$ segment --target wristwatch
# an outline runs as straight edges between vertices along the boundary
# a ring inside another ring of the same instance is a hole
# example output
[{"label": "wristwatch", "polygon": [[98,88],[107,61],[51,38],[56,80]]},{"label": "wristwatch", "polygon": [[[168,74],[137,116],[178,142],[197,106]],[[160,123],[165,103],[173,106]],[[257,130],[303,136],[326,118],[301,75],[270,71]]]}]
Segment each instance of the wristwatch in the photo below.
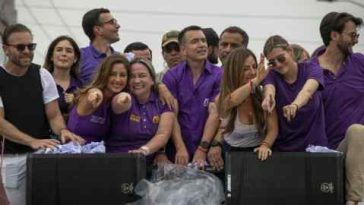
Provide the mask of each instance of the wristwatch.
[{"label": "wristwatch", "polygon": [[221,142],[217,140],[213,140],[211,144],[211,147],[214,147],[218,146],[222,147],[222,143]]},{"label": "wristwatch", "polygon": [[206,141],[201,141],[199,145],[201,148],[208,150],[210,145],[210,143]]}]

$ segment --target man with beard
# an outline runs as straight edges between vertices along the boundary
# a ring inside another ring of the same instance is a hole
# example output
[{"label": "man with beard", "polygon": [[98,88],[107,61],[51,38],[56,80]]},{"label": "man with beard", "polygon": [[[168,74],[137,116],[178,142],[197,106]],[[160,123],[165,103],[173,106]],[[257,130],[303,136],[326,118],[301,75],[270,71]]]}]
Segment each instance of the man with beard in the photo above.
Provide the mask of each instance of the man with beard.
[{"label": "man with beard", "polygon": [[190,26],[183,29],[179,34],[178,39],[181,51],[183,55],[186,59],[171,69],[164,75],[163,82],[168,88],[177,100],[179,108],[177,112],[180,129],[175,127],[173,133],[172,137],[176,150],[173,146],[167,147],[167,152],[171,160],[179,164],[185,164],[189,161],[195,162],[199,166],[204,166],[207,152],[218,125],[218,118],[215,101],[215,97],[219,93],[220,83],[222,75],[222,69],[210,63],[207,59],[208,50],[205,36],[202,30],[199,26]]},{"label": "man with beard", "polygon": [[92,80],[93,75],[96,71],[97,67],[104,58],[116,52],[114,50],[110,45],[120,40],[118,33],[120,26],[115,18],[111,14],[109,10],[104,8],[96,8],[98,9],[93,9],[84,14],[82,21],[82,25],[84,32],[90,40],[90,45],[87,47],[81,48],[81,59],[80,74],[83,85],[89,84]]},{"label": "man with beard", "polygon": [[205,36],[207,40],[208,50],[208,59],[211,63],[216,64],[218,64],[218,52],[219,38],[217,34],[214,29],[210,28],[203,28],[203,31]]},{"label": "man with beard", "polygon": [[353,53],[352,47],[358,43],[358,29],[363,23],[362,19],[347,13],[330,12],[322,20],[320,26],[320,33],[326,48],[319,52],[317,57],[313,58],[312,61],[319,64],[324,71],[325,87],[323,91],[323,98],[325,111],[326,131],[330,148],[342,151],[345,155],[346,189],[346,196],[347,204],[357,204],[364,199],[364,125],[364,55],[360,53]]},{"label": "man with beard", "polygon": [[223,30],[220,36],[218,52],[220,61],[223,63],[226,58],[231,51],[236,48],[241,47],[247,48],[248,46],[249,41],[249,37],[247,33],[242,29],[239,27],[235,26],[231,26]]},{"label": "man with beard", "polygon": [[60,137],[61,142],[68,140],[77,141],[84,144],[84,140],[70,132],[66,127],[57,102],[58,95],[56,85],[51,74],[46,69],[42,68],[38,65],[32,63],[34,52],[36,45],[33,41],[33,37],[31,31],[25,26],[21,24],[15,24],[7,27],[4,31],[2,38],[4,52],[9,59],[4,65],[0,65],[0,136],[6,138],[2,144],[5,153],[4,160],[4,165],[3,180],[9,200],[11,205],[25,204],[25,185],[24,170],[26,154],[40,148],[55,148],[60,142],[54,139],[50,139],[51,130]]}]

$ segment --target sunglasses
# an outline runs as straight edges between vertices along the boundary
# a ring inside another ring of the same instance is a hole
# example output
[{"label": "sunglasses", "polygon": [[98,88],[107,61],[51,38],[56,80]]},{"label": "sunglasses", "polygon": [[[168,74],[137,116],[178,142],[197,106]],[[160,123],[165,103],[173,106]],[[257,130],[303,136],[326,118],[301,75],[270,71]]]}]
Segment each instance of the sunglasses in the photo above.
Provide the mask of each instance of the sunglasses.
[{"label": "sunglasses", "polygon": [[167,45],[163,47],[163,51],[166,53],[172,53],[170,52],[174,51],[180,52],[180,49],[178,44],[176,43],[171,43],[167,44]]},{"label": "sunglasses", "polygon": [[16,48],[19,52],[21,52],[25,50],[25,48],[28,48],[29,51],[34,51],[36,47],[36,43],[32,43],[28,44],[6,44],[7,46],[11,46]]},{"label": "sunglasses", "polygon": [[275,58],[269,60],[268,65],[268,66],[275,67],[277,66],[277,62],[280,63],[284,63],[286,61],[286,57],[284,55],[280,55]]}]

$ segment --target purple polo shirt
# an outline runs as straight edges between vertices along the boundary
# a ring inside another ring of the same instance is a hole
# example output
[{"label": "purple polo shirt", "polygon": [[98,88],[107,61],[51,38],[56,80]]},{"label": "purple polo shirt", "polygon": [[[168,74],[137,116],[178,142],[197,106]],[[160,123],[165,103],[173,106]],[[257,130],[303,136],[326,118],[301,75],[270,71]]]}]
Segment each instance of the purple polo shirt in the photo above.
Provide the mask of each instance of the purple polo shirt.
[{"label": "purple polo shirt", "polygon": [[137,149],[146,144],[154,137],[158,129],[159,124],[161,115],[165,112],[172,112],[169,108],[160,101],[155,93],[150,94],[149,101],[143,104],[139,103],[136,97],[132,95],[132,106],[127,112],[119,114],[113,114],[111,120],[111,124],[110,133],[108,138],[105,143],[107,152],[127,152],[131,150]]},{"label": "purple polo shirt", "polygon": [[[283,76],[274,70],[271,70],[263,82],[264,85],[271,84],[275,86],[276,90],[276,107],[278,116],[279,128],[279,134],[274,144],[273,149],[279,151],[305,151],[306,147],[311,144],[312,145],[327,146],[327,139],[325,131],[324,111],[321,91],[324,87],[322,70],[316,65],[308,62],[298,63],[297,80],[291,84],[287,83],[283,78]],[[283,115],[283,107],[292,103],[299,93],[308,79],[313,79],[319,82],[319,87],[305,106],[301,107],[296,114],[295,118],[289,122]]]},{"label": "purple polo shirt", "polygon": [[[106,55],[108,54],[99,52],[91,43],[88,47],[80,48],[81,52],[80,71],[80,78],[82,82],[83,86],[87,85],[91,82],[93,77],[96,72],[99,65],[102,61],[102,60],[108,56]],[[117,53],[111,46],[110,48],[113,54]]]},{"label": "purple polo shirt", "polygon": [[93,142],[98,142],[103,140],[106,136],[108,132],[110,124],[110,102],[103,102],[96,111],[86,116],[82,116],[78,115],[76,106],[71,110],[67,126],[69,130],[82,137],[86,140],[86,143]]},{"label": "purple polo shirt", "polygon": [[57,90],[60,97],[58,98],[58,102],[60,109],[61,113],[64,114],[68,114],[70,109],[69,104],[68,105],[65,101],[64,93],[71,93],[73,94],[77,89],[81,87],[81,83],[80,81],[73,78],[71,78],[71,81],[69,87],[65,90],[64,91],[63,87],[57,84]]},{"label": "purple polo shirt", "polygon": [[[325,88],[323,91],[323,96],[325,112],[326,127],[326,131],[328,138],[330,148],[336,149],[340,142],[345,136],[346,131],[349,126],[356,123],[360,124],[364,124],[364,55],[359,53],[355,53],[349,55],[339,69],[336,75],[327,69],[323,69],[325,84]],[[318,57],[312,59],[312,62],[318,65]]]},{"label": "purple polo shirt", "polygon": [[[204,128],[208,115],[208,104],[213,101],[220,90],[220,85],[223,72],[221,68],[212,64],[207,61],[205,61],[204,69],[196,84],[194,86],[191,71],[186,61],[183,62],[168,70],[164,76],[162,81],[178,101],[179,107],[178,119],[181,129],[183,139],[190,155],[192,157],[199,144],[202,137]],[[173,148],[169,157],[173,158],[174,153]]]}]

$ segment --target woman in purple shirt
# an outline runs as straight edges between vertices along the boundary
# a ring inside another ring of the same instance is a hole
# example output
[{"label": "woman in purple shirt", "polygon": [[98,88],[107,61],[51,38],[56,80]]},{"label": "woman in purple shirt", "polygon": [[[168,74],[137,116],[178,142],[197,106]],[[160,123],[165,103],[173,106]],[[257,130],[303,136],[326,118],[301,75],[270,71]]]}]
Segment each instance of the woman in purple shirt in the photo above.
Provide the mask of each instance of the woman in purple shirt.
[{"label": "woman in purple shirt", "polygon": [[80,54],[80,50],[77,44],[71,37],[65,36],[59,36],[50,44],[45,59],[44,66],[52,75],[56,83],[59,96],[58,101],[60,110],[66,121],[68,120],[68,115],[70,111],[73,104],[74,94],[77,88],[81,87],[81,82],[79,78],[79,70]]},{"label": "woman in purple shirt", "polygon": [[280,36],[276,35],[270,37],[266,42],[264,48],[264,54],[269,62],[268,64],[272,69],[264,80],[265,90],[265,97],[262,105],[264,110],[271,111],[275,104],[277,109],[279,125],[279,134],[277,139],[273,148],[278,151],[304,151],[308,145],[314,145],[327,146],[327,140],[325,131],[323,103],[320,90],[324,88],[322,70],[315,64],[310,62],[296,63],[293,57],[293,52],[291,47],[285,39]]},{"label": "woman in purple shirt", "polygon": [[124,90],[127,84],[129,65],[128,59],[120,55],[114,55],[106,58],[101,64],[91,84],[78,92],[75,101],[75,105],[71,111],[68,123],[68,128],[73,132],[83,137],[88,142],[105,140],[105,138],[108,132],[110,123],[110,112],[121,113],[130,108],[130,94],[120,91]]},{"label": "woman in purple shirt", "polygon": [[106,142],[106,152],[134,152],[141,153],[148,156],[147,160],[150,164],[153,158],[152,154],[164,147],[170,137],[175,116],[174,112],[161,102],[156,91],[156,82],[154,69],[149,61],[141,59],[135,59],[130,64],[130,71],[129,88],[132,96],[131,107],[126,113],[112,115],[112,119],[110,136]]}]

